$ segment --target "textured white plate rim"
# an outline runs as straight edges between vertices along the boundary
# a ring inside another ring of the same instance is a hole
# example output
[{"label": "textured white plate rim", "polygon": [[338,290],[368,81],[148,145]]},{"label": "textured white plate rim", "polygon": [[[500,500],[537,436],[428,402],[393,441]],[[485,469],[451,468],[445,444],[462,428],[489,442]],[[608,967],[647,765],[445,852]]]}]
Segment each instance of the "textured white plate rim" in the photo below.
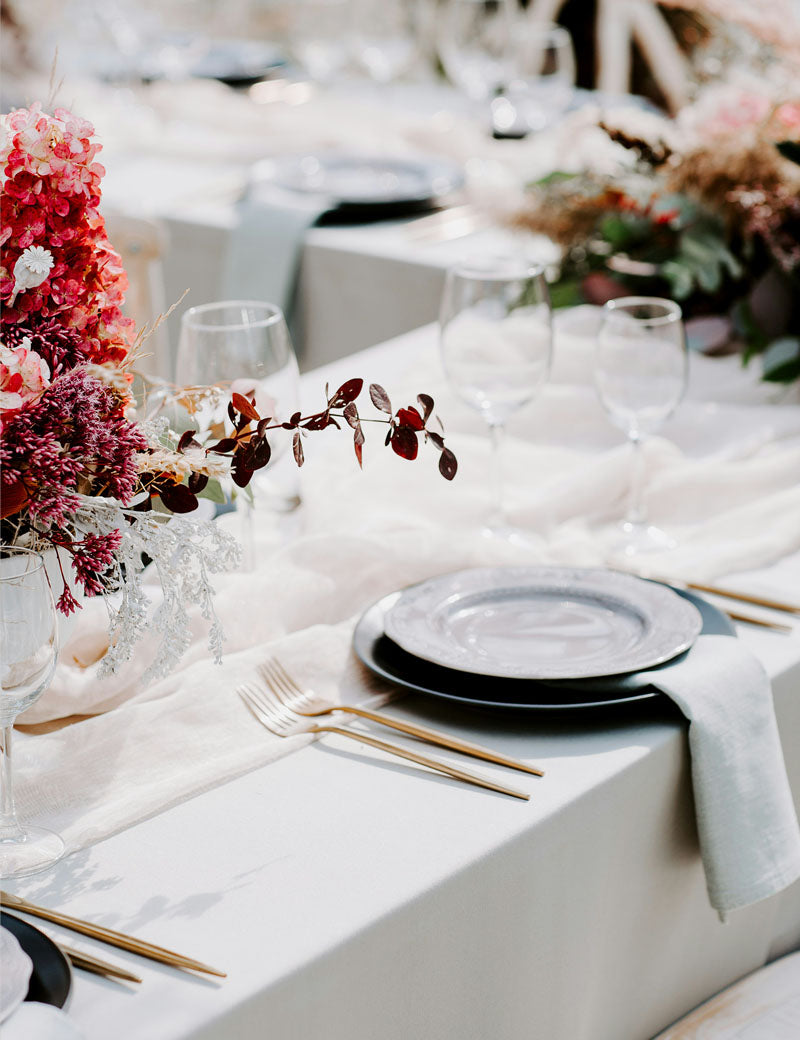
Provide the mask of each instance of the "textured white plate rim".
[{"label": "textured white plate rim", "polygon": [[[319,194],[328,196],[343,205],[377,205],[388,203],[423,201],[444,195],[461,187],[464,181],[463,171],[453,162],[435,157],[403,156],[396,157],[333,151],[321,151],[286,155],[258,162],[253,175],[254,181],[269,181],[284,189],[302,194]],[[373,168],[377,171],[390,174],[400,171],[418,177],[423,183],[419,191],[387,189],[365,194],[357,192],[338,195],[327,190],[324,185],[313,186],[298,179],[300,163],[308,159],[316,159],[321,166],[333,170],[351,166],[355,168]]]},{"label": "textured white plate rim", "polygon": [[[616,675],[659,666],[691,647],[703,625],[698,609],[668,588],[621,572],[601,568],[537,567],[491,567],[469,569],[438,576],[405,589],[385,618],[385,633],[405,651],[434,664],[473,674],[524,679],[578,679]],[[500,594],[528,592],[533,596],[556,594],[577,599],[599,599],[607,609],[623,609],[644,619],[643,636],[636,644],[611,658],[601,654],[581,663],[569,658],[557,663],[532,663],[483,658],[435,629],[432,621],[444,606],[466,600],[479,601],[481,595],[496,599]]]}]

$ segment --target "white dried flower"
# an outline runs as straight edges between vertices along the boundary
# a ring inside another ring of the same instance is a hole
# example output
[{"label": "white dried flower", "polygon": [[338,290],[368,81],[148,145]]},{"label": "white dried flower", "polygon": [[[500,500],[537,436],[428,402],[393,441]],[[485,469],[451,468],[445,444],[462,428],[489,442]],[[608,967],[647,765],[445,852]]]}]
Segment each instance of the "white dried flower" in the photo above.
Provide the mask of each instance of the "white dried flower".
[{"label": "white dried flower", "polygon": [[102,364],[88,363],[84,366],[86,373],[118,393],[121,397],[128,398],[131,392],[130,384],[124,372],[118,366],[111,362],[107,362]]},{"label": "white dried flower", "polygon": [[32,246],[24,250],[15,263],[13,271],[15,281],[12,293],[8,305],[12,307],[18,294],[28,289],[37,287],[47,279],[54,265],[54,260],[50,251],[40,246]]}]

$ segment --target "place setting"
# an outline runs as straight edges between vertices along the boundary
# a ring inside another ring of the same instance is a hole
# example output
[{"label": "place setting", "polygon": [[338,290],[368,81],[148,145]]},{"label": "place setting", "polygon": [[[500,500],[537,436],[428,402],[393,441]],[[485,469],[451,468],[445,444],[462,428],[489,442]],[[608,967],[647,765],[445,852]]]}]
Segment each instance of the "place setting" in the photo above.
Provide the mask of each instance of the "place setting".
[{"label": "place setting", "polygon": [[[3,0],[3,211],[0,333],[0,1021],[3,1040],[193,1040],[410,1040],[678,1040],[688,1014],[712,1032],[763,970],[800,960],[800,700],[800,295],[800,102],[792,72],[800,25],[713,3],[564,4],[545,0],[237,0],[233,3],[72,0],[63,5]],[[790,971],[739,1016],[774,1040],[795,1040],[800,1004],[798,973]]]}]

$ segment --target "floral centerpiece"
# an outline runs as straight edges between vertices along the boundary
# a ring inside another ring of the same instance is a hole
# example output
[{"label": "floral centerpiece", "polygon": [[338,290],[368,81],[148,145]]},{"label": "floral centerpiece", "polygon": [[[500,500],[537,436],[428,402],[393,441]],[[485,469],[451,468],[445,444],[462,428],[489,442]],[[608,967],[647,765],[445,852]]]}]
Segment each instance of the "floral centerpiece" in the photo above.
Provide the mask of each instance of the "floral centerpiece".
[{"label": "floral centerpiece", "polygon": [[765,378],[783,383],[800,379],[800,102],[739,90],[712,90],[673,121],[641,112],[600,118],[596,125],[605,133],[616,168],[602,170],[557,171],[529,186],[528,205],[514,216],[516,223],[552,237],[562,248],[562,260],[552,293],[555,306],[585,302],[598,303],[630,293],[668,296],[680,302],[688,318],[718,315],[717,336],[742,346],[745,358],[761,352]]},{"label": "floral centerpiece", "polygon": [[[175,663],[188,641],[188,604],[197,603],[211,624],[210,645],[219,657],[223,635],[214,616],[210,573],[235,566],[239,547],[213,523],[194,523],[189,517],[210,481],[227,476],[241,488],[270,461],[269,431],[292,437],[296,464],[303,463],[302,439],[310,432],[349,424],[359,465],[365,439],[356,403],[364,381],[352,379],[327,396],[321,411],[280,423],[258,413],[254,401],[234,393],[228,407],[230,427],[224,436],[203,445],[192,431],[174,435],[165,419],[138,421],[131,391],[136,354],[148,330],[135,334],[133,322],[121,313],[127,281],[120,258],[107,238],[100,210],[102,168],[92,125],[61,108],[48,115],[36,104],[3,117],[2,167],[4,172],[0,269],[0,464],[1,543],[53,550],[62,576],[55,591],[58,609],[67,616],[79,606],[72,588],[79,586],[89,595],[106,594],[110,628],[105,667],[110,670],[129,656],[135,642],[149,624],[149,602],[140,579],[145,557],[156,567],[165,597],[156,622],[165,635],[150,671],[161,675]],[[386,444],[406,460],[416,458],[420,440],[432,443],[439,452],[439,470],[447,480],[456,475],[456,459],[438,431],[429,428],[434,401],[422,393],[416,405],[394,412],[385,389],[373,384],[369,393],[387,428]]]}]

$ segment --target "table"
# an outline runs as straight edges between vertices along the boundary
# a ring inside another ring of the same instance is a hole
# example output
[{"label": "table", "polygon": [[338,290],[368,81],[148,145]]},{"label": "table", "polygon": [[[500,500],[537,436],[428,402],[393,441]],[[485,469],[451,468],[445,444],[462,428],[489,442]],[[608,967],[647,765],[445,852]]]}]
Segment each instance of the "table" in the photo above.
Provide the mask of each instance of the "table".
[{"label": "table", "polygon": [[[670,708],[646,718],[531,722],[459,713],[410,697],[391,709],[544,766],[546,779],[520,780],[532,796],[527,804],[437,778],[330,737],[179,805],[65,860],[51,871],[11,887],[28,898],[141,936],[224,969],[229,977],[223,984],[189,977],[122,954],[116,959],[137,965],[145,984],[135,994],[93,976],[77,975],[69,1012],[90,1040],[106,1038],[111,1021],[118,1040],[145,1036],[175,1040],[261,1037],[342,1040],[433,1038],[437,1040],[645,1040],[720,988],[800,944],[800,884],[721,923],[708,904],[695,838],[684,724]],[[792,789],[800,800],[800,639],[741,626],[739,634],[769,669]],[[431,351],[433,329],[425,329],[303,378],[312,401],[321,383],[362,373],[391,380],[409,358]],[[795,599],[800,582],[800,552],[775,565],[740,577],[740,583]],[[512,773],[488,766],[488,773],[510,781]]]},{"label": "table", "polygon": [[[241,195],[254,162],[264,157],[320,150],[393,157],[446,157],[467,169],[467,196],[479,206],[491,196],[494,204],[518,197],[524,182],[543,172],[568,154],[570,143],[546,139],[493,141],[458,92],[439,83],[372,85],[354,81],[318,93],[311,84],[279,80],[262,84],[268,100],[232,94],[217,84],[153,85],[136,104],[86,92],[81,110],[93,119],[105,149],[104,206],[107,210],[154,219],[164,227],[167,243],[162,260],[166,307],[191,291],[167,323],[173,352],[178,342],[180,314],[186,307],[219,300],[227,252],[237,227],[236,199]],[[446,267],[468,255],[507,249],[509,232],[481,221],[469,234],[413,230],[413,220],[377,221],[361,225],[312,227],[303,240],[297,286],[294,331],[302,368],[309,370],[436,319]]]}]

